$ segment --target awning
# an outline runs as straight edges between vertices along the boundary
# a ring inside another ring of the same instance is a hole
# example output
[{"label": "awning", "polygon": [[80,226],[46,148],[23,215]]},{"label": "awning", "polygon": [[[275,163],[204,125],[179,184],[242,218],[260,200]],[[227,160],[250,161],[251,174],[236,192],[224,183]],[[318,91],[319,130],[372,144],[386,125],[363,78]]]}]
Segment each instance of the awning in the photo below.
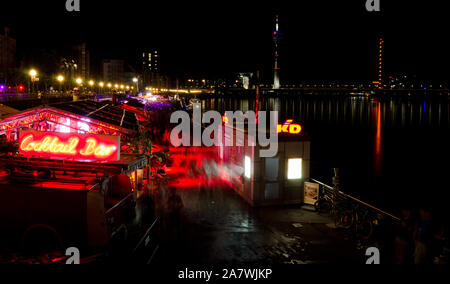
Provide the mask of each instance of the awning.
[{"label": "awning", "polygon": [[17,110],[2,104],[0,104],[0,119],[2,119],[9,116],[19,113],[19,111]]}]

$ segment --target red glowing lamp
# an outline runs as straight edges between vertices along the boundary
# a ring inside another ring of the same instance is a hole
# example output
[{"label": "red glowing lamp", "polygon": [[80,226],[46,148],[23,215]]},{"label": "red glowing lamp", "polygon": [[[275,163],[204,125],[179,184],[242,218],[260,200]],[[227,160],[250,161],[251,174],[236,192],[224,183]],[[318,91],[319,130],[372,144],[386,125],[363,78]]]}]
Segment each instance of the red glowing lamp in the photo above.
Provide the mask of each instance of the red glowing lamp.
[{"label": "red glowing lamp", "polygon": [[19,147],[19,151],[23,156],[32,157],[61,158],[67,158],[77,160],[106,161],[116,161],[120,160],[120,136],[94,135],[88,135],[73,133],[64,133],[42,132],[30,130],[20,131]]},{"label": "red glowing lamp", "polygon": [[225,114],[223,117],[222,115],[222,120],[224,124],[229,124],[229,120],[227,116]]}]

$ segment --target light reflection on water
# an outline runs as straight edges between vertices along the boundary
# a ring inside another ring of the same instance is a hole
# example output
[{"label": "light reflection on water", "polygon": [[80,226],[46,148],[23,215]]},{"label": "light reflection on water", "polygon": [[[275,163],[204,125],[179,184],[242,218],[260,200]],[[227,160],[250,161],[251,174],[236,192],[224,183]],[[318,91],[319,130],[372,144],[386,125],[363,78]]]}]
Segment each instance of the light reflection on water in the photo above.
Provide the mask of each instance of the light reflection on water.
[{"label": "light reflection on water", "polygon": [[[450,102],[448,97],[427,98],[423,97],[390,97],[375,99],[364,97],[341,97],[305,96],[301,97],[292,97],[264,98],[259,102],[260,110],[279,110],[280,120],[293,119],[302,125],[305,132],[310,135],[312,141],[311,158],[311,175],[331,183],[332,167],[341,167],[342,178],[346,191],[391,210],[410,203],[415,205],[428,197],[423,195],[423,189],[448,187],[445,179],[446,173],[450,171],[450,146],[449,132],[450,128]],[[254,110],[256,103],[254,99],[216,98],[204,100],[204,110],[214,109],[223,112],[233,110]],[[430,201],[435,199],[429,196]]]},{"label": "light reflection on water", "polygon": [[[322,98],[269,98],[263,99],[260,103],[260,110],[276,110],[280,112],[281,119],[290,118],[294,118],[304,122],[315,121],[322,121],[328,124],[357,126],[368,127],[372,125],[374,117],[372,113],[379,111],[372,106],[380,104],[382,127],[406,127],[410,126],[439,127],[450,127],[450,105],[448,99],[438,100],[432,100],[399,98],[379,99],[381,100],[356,97],[350,98]],[[215,98],[203,101],[203,109],[215,109],[220,111],[241,110],[243,111],[254,110],[255,106],[255,101],[246,99],[224,99]]]}]

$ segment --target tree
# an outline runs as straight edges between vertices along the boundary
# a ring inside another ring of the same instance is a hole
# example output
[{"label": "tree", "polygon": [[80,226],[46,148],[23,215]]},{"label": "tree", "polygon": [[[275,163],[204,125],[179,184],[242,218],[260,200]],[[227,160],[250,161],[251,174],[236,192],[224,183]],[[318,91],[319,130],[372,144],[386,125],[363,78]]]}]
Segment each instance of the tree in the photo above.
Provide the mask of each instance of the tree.
[{"label": "tree", "polygon": [[[139,131],[132,139],[130,144],[130,148],[128,149],[129,153],[135,153],[133,154],[143,155],[147,157],[150,168],[153,162],[157,162],[160,166],[164,166],[167,162],[167,160],[171,155],[162,151],[154,152],[155,148],[152,143],[152,132],[148,129],[144,129],[146,130]],[[150,169],[148,172],[148,180],[150,180]]]}]

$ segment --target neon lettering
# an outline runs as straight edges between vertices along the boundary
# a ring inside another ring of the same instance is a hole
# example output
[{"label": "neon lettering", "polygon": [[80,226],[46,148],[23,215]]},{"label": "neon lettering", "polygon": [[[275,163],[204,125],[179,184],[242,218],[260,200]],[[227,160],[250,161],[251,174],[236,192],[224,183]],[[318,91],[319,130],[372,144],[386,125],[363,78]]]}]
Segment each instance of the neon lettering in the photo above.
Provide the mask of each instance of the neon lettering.
[{"label": "neon lettering", "polygon": [[20,135],[24,138],[19,139],[19,149],[22,154],[30,156],[53,157],[61,157],[104,160],[119,160],[119,152],[118,154],[120,143],[118,137],[110,136],[104,136],[100,135],[96,136],[77,134],[61,134],[57,133],[49,135],[48,133],[32,131],[25,131]]}]

